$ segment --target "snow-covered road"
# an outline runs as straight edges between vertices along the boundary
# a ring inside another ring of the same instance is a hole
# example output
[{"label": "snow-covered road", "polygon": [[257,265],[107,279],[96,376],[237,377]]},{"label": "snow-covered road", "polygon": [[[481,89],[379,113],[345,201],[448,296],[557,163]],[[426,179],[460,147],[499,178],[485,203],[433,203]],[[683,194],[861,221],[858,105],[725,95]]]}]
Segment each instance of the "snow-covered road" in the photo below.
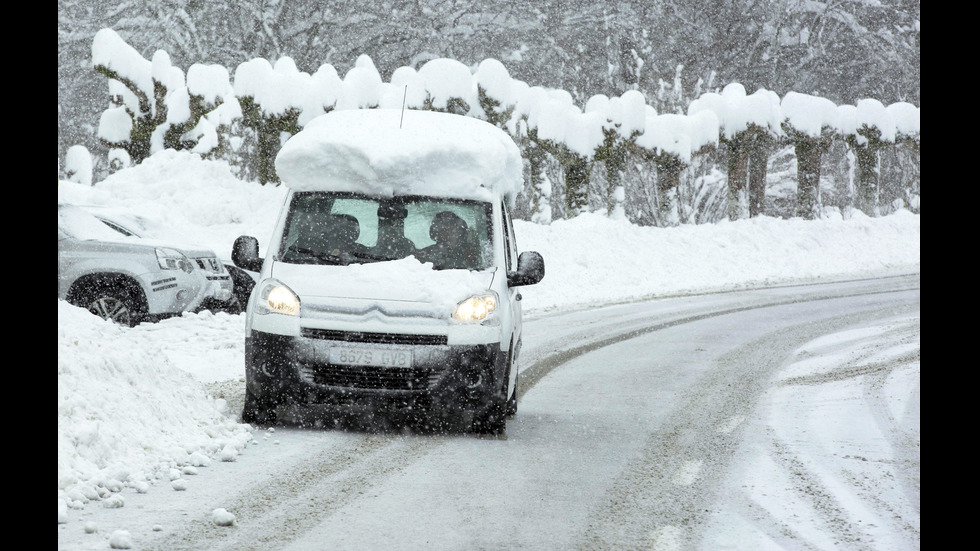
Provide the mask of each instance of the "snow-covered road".
[{"label": "snow-covered road", "polygon": [[[292,425],[253,431],[253,439],[234,460],[183,470],[179,485],[156,485],[143,493],[123,491],[124,508],[86,507],[59,528],[59,550],[106,549],[112,532],[127,530],[134,549],[663,549],[919,549],[919,275],[908,276],[685,296],[575,311],[536,313],[525,320],[520,409],[501,439],[455,434],[418,434],[398,429],[355,426],[343,430]],[[215,366],[197,371],[211,392],[227,400],[229,416],[240,413],[242,365],[239,319],[222,315],[205,321],[212,331],[204,359]],[[164,331],[168,324],[197,323],[200,318],[188,317],[159,323],[157,338],[180,333]],[[218,526],[212,517],[218,508],[235,515],[233,526]],[[173,342],[174,350],[191,344]]]}]

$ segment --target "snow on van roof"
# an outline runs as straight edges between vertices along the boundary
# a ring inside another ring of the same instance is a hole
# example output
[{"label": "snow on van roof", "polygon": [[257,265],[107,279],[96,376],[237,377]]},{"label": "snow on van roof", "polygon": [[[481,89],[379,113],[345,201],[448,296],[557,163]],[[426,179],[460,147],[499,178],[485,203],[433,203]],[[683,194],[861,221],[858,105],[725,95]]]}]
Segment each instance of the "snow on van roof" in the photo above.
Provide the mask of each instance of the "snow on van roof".
[{"label": "snow on van roof", "polygon": [[331,112],[311,120],[304,129],[286,142],[276,158],[276,170],[283,183],[296,191],[320,190],[357,192],[386,196],[414,194],[485,200],[490,200],[495,192],[513,201],[523,185],[522,160],[517,146],[508,134],[487,122],[470,117],[430,111],[390,109],[350,109]]}]

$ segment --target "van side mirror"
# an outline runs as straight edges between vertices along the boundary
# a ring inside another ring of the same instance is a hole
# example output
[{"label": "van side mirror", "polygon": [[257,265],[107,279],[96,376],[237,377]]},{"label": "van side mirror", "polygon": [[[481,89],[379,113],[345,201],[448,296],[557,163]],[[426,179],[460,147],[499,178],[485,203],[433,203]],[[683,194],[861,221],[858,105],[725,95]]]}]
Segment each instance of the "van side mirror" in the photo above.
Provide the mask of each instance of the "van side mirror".
[{"label": "van side mirror", "polygon": [[255,237],[249,236],[240,236],[234,241],[232,252],[232,260],[235,265],[243,269],[255,272],[261,271],[263,259],[259,257],[259,246],[258,241]]},{"label": "van side mirror", "polygon": [[539,253],[532,251],[526,251],[521,253],[518,259],[518,266],[516,271],[508,272],[507,277],[508,285],[512,287],[537,284],[544,277],[545,269],[543,257]]}]

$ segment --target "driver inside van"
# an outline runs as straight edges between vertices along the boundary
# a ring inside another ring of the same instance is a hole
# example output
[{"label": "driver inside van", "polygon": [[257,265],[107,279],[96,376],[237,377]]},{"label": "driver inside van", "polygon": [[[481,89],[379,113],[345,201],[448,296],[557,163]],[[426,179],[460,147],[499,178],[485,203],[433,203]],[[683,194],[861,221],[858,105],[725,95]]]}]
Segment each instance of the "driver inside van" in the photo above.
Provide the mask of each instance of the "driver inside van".
[{"label": "driver inside van", "polygon": [[364,253],[364,247],[356,242],[360,233],[360,227],[356,218],[348,214],[339,214],[325,215],[321,214],[308,217],[294,232],[297,236],[294,242],[289,245],[288,250],[294,250],[304,255],[311,255],[321,259],[335,258],[345,263],[351,262]]},{"label": "driver inside van", "polygon": [[464,220],[449,210],[437,213],[431,223],[429,231],[430,238],[434,240],[434,244],[418,251],[421,262],[431,262],[438,268],[454,268],[471,269],[479,265],[479,257],[475,248],[467,238],[467,225]]}]

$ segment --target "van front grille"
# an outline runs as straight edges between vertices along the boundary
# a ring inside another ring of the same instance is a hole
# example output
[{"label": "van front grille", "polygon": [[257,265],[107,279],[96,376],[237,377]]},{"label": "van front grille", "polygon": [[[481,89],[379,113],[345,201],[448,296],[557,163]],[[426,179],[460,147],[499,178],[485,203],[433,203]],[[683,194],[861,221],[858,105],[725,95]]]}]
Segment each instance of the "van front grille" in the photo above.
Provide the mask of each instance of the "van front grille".
[{"label": "van front grille", "polygon": [[422,368],[385,368],[362,366],[346,366],[326,364],[306,364],[301,367],[316,384],[349,388],[373,390],[424,390],[434,385],[442,373],[442,369]]},{"label": "van front grille", "polygon": [[356,332],[332,330],[313,328],[302,328],[301,335],[308,338],[346,342],[410,345],[445,345],[449,342],[447,336],[441,335],[398,334],[384,333]]}]

